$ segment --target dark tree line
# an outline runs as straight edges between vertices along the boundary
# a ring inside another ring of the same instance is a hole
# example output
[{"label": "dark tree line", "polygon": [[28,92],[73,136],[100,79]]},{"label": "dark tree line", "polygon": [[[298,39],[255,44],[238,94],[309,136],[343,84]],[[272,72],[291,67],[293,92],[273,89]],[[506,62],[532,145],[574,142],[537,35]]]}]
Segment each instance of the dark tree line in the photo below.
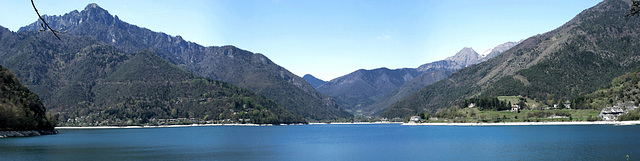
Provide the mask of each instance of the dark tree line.
[{"label": "dark tree line", "polygon": [[501,101],[496,97],[487,97],[483,98],[471,98],[464,101],[463,106],[464,107],[468,107],[473,103],[475,107],[477,107],[482,110],[510,110],[511,108],[511,103],[509,102]]}]

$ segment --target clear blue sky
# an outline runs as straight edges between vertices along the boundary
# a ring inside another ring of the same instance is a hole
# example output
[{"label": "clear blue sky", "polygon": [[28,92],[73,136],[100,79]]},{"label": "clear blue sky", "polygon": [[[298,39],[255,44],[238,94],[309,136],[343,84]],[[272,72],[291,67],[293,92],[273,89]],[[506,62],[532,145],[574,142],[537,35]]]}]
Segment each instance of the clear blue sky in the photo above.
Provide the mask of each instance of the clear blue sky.
[{"label": "clear blue sky", "polygon": [[[601,0],[402,0],[204,0],[200,1],[192,0],[91,0],[50,1],[46,0],[34,0],[41,14],[60,15],[75,10],[82,10],[88,3],[95,3],[126,22],[174,36],[180,35],[185,39],[206,46],[232,45],[257,53],[262,53],[278,64],[301,76],[308,73],[325,80],[329,80],[360,69],[417,67],[422,64],[443,59],[454,54],[464,47],[472,47],[478,52],[508,41],[516,41],[552,30],[568,21],[580,12],[597,4]],[[37,17],[28,0],[0,0],[0,25],[16,31],[21,27],[36,21]]]}]

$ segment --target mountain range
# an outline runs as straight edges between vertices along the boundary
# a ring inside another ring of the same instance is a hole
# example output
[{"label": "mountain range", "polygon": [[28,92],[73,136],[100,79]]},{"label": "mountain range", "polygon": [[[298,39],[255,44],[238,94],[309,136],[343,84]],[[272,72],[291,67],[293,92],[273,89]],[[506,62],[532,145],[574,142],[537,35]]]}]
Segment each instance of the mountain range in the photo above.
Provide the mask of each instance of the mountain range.
[{"label": "mountain range", "polygon": [[440,108],[451,107],[467,98],[512,95],[519,95],[540,101],[553,102],[559,100],[570,100],[583,94],[593,92],[606,86],[614,78],[636,67],[640,61],[638,38],[640,34],[636,31],[640,30],[640,19],[636,17],[624,17],[625,13],[630,9],[631,0],[606,0],[582,12],[568,22],[554,30],[528,38],[509,50],[487,61],[458,70],[445,79],[421,89],[402,100],[395,103],[385,110],[380,116],[389,118],[406,116],[424,112],[433,112]]},{"label": "mountain range", "polygon": [[249,91],[224,82],[212,80],[189,73],[172,64],[151,51],[146,50],[136,53],[125,53],[92,37],[85,36],[61,35],[61,41],[51,37],[50,33],[29,31],[14,33],[5,28],[0,28],[0,47],[7,50],[0,51],[0,63],[16,71],[16,75],[30,89],[40,96],[44,104],[51,112],[56,114],[62,125],[74,126],[121,125],[138,125],[154,123],[161,119],[194,118],[204,120],[232,120],[236,122],[241,118],[244,122],[277,124],[284,123],[305,123],[304,118],[287,110],[268,99]]},{"label": "mountain range", "polygon": [[509,42],[499,45],[489,50],[490,55],[481,55],[471,48],[464,48],[454,55],[443,60],[425,64],[415,68],[390,69],[384,68],[369,70],[362,69],[332,80],[316,87],[319,92],[334,97],[340,106],[357,115],[374,116],[386,108],[393,103],[402,99],[423,87],[448,77],[453,71],[485,61],[518,44],[520,42]]},{"label": "mountain range", "polygon": [[[276,64],[263,55],[254,53],[231,46],[214,46],[206,47],[185,40],[178,36],[172,36],[162,33],[153,31],[123,22],[117,16],[113,16],[96,4],[90,4],[81,11],[73,11],[61,16],[42,16],[52,28],[61,28],[68,31],[65,35],[84,36],[92,37],[105,44],[112,46],[126,53],[134,53],[144,50],[150,50],[171,63],[188,72],[196,75],[230,83],[253,91],[274,101],[286,109],[302,116],[309,120],[333,120],[353,117],[349,113],[343,110],[332,98],[319,93],[303,79],[297,76],[286,69]],[[18,33],[38,31],[41,27],[37,21],[19,29]]]},{"label": "mountain range", "polygon": [[[640,32],[640,17],[624,17],[632,0],[606,0],[584,11],[557,29],[516,42],[509,42],[479,53],[471,48],[464,48],[453,56],[415,68],[358,70],[327,82],[306,74],[303,79],[273,62],[264,55],[248,51],[232,46],[215,46],[205,47],[186,40],[126,23],[95,4],[90,4],[81,11],[73,11],[61,16],[42,16],[54,28],[61,28],[69,32],[60,35],[61,41],[46,32],[40,32],[41,27],[37,21],[14,32],[0,26],[0,66],[0,75],[4,82],[0,97],[2,114],[13,114],[0,116],[6,123],[4,130],[24,125],[25,129],[46,128],[52,124],[44,114],[45,106],[65,124],[75,126],[144,124],[162,119],[183,118],[196,118],[257,123],[303,123],[307,121],[348,120],[354,116],[378,116],[386,118],[403,118],[421,113],[432,113],[442,108],[456,107],[466,99],[502,96],[520,96],[551,105],[556,102],[570,100],[578,107],[593,107],[594,102],[585,103],[585,99],[598,100],[597,105],[606,104],[606,99],[613,101],[637,100],[632,88],[627,91],[617,90],[635,83],[637,68],[640,64]],[[608,94],[602,100],[596,91],[614,91],[623,94],[619,96]],[[615,79],[625,79],[622,83]],[[8,121],[13,116],[21,116]]]},{"label": "mountain range", "polygon": [[318,87],[317,90],[320,92],[328,95],[334,97],[339,104],[354,113],[360,110],[360,112],[367,110],[366,107],[374,103],[387,93],[396,89],[420,74],[417,70],[408,68],[391,70],[386,68],[378,68],[380,69],[368,70],[364,70],[362,69],[332,80]]}]

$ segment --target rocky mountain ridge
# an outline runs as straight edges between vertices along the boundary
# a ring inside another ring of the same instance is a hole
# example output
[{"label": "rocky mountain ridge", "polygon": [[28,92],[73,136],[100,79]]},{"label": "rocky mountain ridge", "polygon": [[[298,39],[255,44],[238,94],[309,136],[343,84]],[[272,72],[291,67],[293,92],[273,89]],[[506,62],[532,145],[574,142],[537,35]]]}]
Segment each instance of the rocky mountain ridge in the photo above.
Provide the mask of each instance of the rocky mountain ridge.
[{"label": "rocky mountain ridge", "polygon": [[[331,120],[352,117],[349,113],[345,112],[332,98],[319,93],[306,81],[268,59],[265,55],[250,52],[233,46],[214,46],[206,47],[185,40],[178,36],[173,36],[143,28],[121,21],[117,16],[113,16],[96,4],[90,4],[81,11],[73,11],[62,16],[43,16],[52,28],[61,28],[68,31],[65,35],[86,36],[92,37],[106,44],[111,45],[127,53],[134,53],[143,50],[150,50],[184,70],[196,75],[231,83],[250,90],[275,101],[285,108],[310,120]],[[40,27],[38,21],[27,26],[20,28],[18,33],[39,31]]]},{"label": "rocky mountain ridge", "polygon": [[25,82],[24,85],[39,95],[42,101],[64,126],[146,125],[156,125],[164,123],[159,119],[193,118],[194,121],[225,120],[229,122],[237,122],[242,118],[242,122],[270,124],[291,123],[305,123],[304,118],[287,110],[268,99],[249,91],[224,82],[211,80],[207,78],[196,76],[183,70],[160,57],[156,53],[146,50],[136,53],[125,53],[112,46],[87,36],[61,35],[62,40],[57,39],[46,32],[26,32],[14,33],[0,26],[0,48],[5,49],[0,52],[0,63],[15,71],[18,78]]},{"label": "rocky mountain ridge", "polygon": [[446,79],[421,89],[403,100],[393,104],[381,115],[385,117],[402,117],[422,112],[433,112],[439,108],[450,107],[464,99],[479,96],[519,95],[538,100],[570,100],[576,97],[581,93],[589,93],[602,88],[608,84],[612,79],[624,73],[638,64],[639,57],[636,51],[640,50],[638,45],[640,35],[636,31],[640,29],[640,24],[637,17],[624,17],[631,4],[631,0],[606,0],[582,12],[568,22],[554,30],[524,40],[520,44],[489,60],[457,71]]},{"label": "rocky mountain ridge", "polygon": [[447,59],[424,64],[416,68],[412,68],[392,69],[382,68],[367,70],[362,69],[332,80],[317,88],[318,92],[334,97],[340,105],[354,114],[368,116],[372,116],[377,114],[393,103],[402,99],[423,87],[446,78],[454,71],[487,60],[503,51],[507,48],[517,45],[517,42],[508,42],[497,46],[493,50],[493,54],[488,56],[482,57],[471,48],[464,48],[455,54]]}]

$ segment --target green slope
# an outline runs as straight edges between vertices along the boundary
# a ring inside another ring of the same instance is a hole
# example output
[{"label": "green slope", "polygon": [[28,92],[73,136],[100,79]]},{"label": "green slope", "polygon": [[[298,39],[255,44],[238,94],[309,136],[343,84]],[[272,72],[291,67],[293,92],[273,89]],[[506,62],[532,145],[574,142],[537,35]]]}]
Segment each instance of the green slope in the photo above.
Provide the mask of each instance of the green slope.
[{"label": "green slope", "polygon": [[192,118],[206,120],[223,120],[236,122],[240,119],[249,123],[305,123],[303,118],[286,110],[272,101],[249,91],[230,84],[192,75],[149,51],[132,54],[126,54],[111,46],[103,44],[93,38],[62,35],[62,42],[45,33],[35,32],[14,33],[0,27],[0,47],[6,50],[0,51],[0,63],[15,71],[18,78],[22,80],[26,86],[40,96],[52,113],[57,113],[62,124],[74,126],[97,125],[129,125],[152,124],[161,119]]},{"label": "green slope", "polygon": [[38,130],[52,130],[55,126],[55,120],[50,121],[46,116],[46,110],[38,96],[30,91],[18,81],[17,77],[7,69],[1,66],[0,67],[0,131]]},{"label": "green slope", "polygon": [[624,18],[625,13],[630,7],[631,2],[627,0],[606,0],[599,4],[582,12],[564,25],[552,31],[529,38],[517,46],[498,56],[486,62],[468,67],[453,73],[449,78],[426,87],[411,95],[405,99],[390,106],[381,116],[386,117],[402,117],[423,112],[431,112],[439,108],[450,107],[464,99],[479,96],[521,95],[541,101],[553,99],[558,100],[570,100],[582,93],[590,93],[607,85],[609,81],[615,77],[623,74],[638,64],[640,55],[639,37],[640,21],[638,17]]},{"label": "green slope", "polygon": [[[144,118],[195,118],[217,120],[232,119],[230,120],[249,119],[251,123],[269,123],[273,124],[284,123],[300,123],[305,122],[303,118],[284,109],[272,101],[248,91],[220,81],[215,81],[200,77],[196,77],[184,71],[149,51],[144,51],[134,55],[119,66],[102,81],[94,86],[92,90],[94,97],[95,108],[89,108],[88,115],[102,119],[137,119],[141,123],[146,123]],[[90,114],[96,111],[100,111],[101,115]]]},{"label": "green slope", "polygon": [[591,93],[582,95],[572,100],[571,107],[577,109],[594,109],[599,111],[606,107],[611,107],[615,106],[629,110],[627,114],[623,114],[617,119],[621,121],[640,120],[640,110],[635,109],[635,110],[629,109],[632,107],[637,107],[640,100],[640,67],[636,67],[629,72],[615,78],[604,88],[603,88]]},{"label": "green slope", "polygon": [[609,107],[623,103],[633,105],[637,105],[640,101],[640,66],[631,71],[613,79],[606,87],[591,93],[582,95],[572,100],[572,107],[578,109],[593,109],[600,110],[605,107]]},{"label": "green slope", "polygon": [[[184,70],[196,75],[230,83],[249,90],[273,100],[286,109],[311,120],[332,120],[347,119],[353,116],[341,108],[332,98],[319,93],[303,79],[277,64],[264,55],[248,51],[232,46],[212,46],[206,47],[183,39],[179,36],[171,36],[164,33],[154,31],[125,22],[121,20],[96,4],[89,4],[84,10],[71,12],[61,16],[47,16],[47,21],[52,28],[63,28],[69,31],[64,35],[87,36],[92,37],[106,44],[111,45],[125,53],[134,53],[144,50],[150,50]],[[39,23],[35,22],[22,28],[17,33],[37,32],[40,28]]]}]

